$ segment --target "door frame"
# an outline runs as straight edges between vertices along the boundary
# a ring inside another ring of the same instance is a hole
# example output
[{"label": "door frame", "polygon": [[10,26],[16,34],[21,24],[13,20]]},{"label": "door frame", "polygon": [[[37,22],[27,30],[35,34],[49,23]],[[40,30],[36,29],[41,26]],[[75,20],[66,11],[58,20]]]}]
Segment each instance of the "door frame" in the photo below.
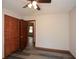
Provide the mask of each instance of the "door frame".
[{"label": "door frame", "polygon": [[33,33],[33,44],[34,46],[32,47],[35,47],[36,41],[36,20],[27,20],[28,23],[33,23],[34,24]]}]

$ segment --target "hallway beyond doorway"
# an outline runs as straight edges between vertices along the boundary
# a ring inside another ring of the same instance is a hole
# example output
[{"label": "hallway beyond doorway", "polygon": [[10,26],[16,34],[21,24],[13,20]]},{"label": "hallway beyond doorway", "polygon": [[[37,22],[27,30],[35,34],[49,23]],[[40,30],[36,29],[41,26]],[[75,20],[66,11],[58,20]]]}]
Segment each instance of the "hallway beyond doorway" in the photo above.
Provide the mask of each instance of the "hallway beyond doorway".
[{"label": "hallway beyond doorway", "polygon": [[33,49],[34,48],[33,37],[28,37],[28,43],[26,48],[29,49]]}]

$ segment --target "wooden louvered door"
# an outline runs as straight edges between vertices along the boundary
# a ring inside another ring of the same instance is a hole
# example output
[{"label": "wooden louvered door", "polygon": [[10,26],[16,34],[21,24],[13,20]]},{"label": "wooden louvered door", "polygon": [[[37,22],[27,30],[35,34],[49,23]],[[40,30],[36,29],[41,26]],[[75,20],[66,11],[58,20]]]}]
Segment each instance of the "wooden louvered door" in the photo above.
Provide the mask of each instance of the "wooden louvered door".
[{"label": "wooden louvered door", "polygon": [[5,16],[4,23],[4,45],[5,53],[5,57],[16,51],[19,47],[19,24],[18,19],[10,16],[5,15],[4,18]]},{"label": "wooden louvered door", "polygon": [[28,40],[28,36],[27,33],[28,35],[27,26],[27,21],[25,21],[21,20],[20,23],[20,49],[22,50],[26,48]]}]

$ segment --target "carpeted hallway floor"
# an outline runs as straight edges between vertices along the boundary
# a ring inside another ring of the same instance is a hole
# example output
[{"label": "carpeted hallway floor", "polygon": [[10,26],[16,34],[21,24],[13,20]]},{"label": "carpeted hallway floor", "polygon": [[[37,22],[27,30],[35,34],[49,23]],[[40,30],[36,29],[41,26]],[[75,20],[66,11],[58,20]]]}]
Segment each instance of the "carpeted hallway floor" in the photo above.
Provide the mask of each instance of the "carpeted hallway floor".
[{"label": "carpeted hallway floor", "polygon": [[35,48],[31,49],[26,49],[21,52],[17,52],[8,57],[8,59],[72,59],[72,58],[69,54],[65,54],[61,53],[51,52],[41,50],[33,49]]}]

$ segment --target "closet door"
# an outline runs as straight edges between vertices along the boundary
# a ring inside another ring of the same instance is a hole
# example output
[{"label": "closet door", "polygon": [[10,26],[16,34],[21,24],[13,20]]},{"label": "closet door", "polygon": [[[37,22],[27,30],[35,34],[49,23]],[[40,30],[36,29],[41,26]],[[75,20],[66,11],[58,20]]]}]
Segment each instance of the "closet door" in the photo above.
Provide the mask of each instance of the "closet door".
[{"label": "closet door", "polygon": [[16,51],[19,47],[19,30],[18,32],[19,29],[18,24],[19,26],[18,19],[15,18],[10,16],[5,15],[4,18],[5,16],[4,21],[4,44],[5,54],[4,52],[5,56],[5,57]]},{"label": "closet door", "polygon": [[21,20],[20,23],[20,49],[22,50],[26,48],[27,46],[28,39],[28,35],[26,34],[28,34],[27,27],[27,21],[25,21]]}]

